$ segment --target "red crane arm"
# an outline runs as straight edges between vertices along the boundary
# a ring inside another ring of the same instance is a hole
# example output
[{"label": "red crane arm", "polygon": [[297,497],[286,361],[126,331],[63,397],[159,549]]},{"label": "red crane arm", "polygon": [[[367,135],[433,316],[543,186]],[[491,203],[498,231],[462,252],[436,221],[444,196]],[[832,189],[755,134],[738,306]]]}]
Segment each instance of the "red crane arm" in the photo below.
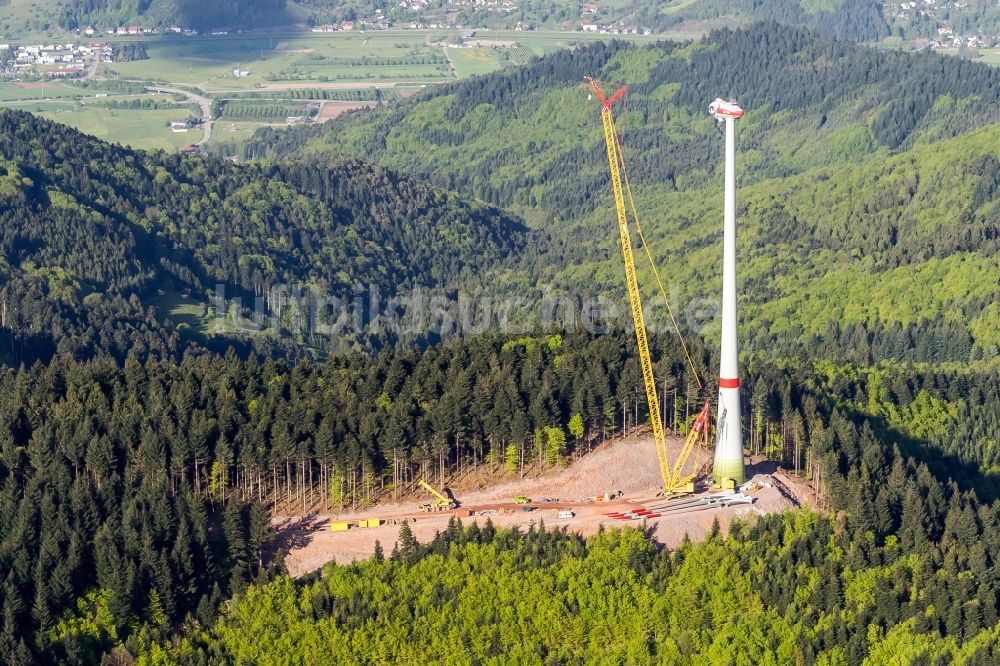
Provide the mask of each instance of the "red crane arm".
[{"label": "red crane arm", "polygon": [[599,82],[595,79],[589,76],[585,78],[590,84],[597,98],[604,108],[610,109],[615,102],[623,96],[627,91],[627,85],[621,85],[619,89],[609,98],[606,97],[600,87]]}]

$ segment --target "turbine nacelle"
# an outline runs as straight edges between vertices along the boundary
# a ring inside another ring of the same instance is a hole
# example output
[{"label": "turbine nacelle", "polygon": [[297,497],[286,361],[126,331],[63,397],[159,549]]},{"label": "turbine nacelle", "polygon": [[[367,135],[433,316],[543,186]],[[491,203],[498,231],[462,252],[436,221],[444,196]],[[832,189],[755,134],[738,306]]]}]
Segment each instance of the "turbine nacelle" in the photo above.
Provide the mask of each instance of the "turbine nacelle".
[{"label": "turbine nacelle", "polygon": [[720,121],[729,118],[737,119],[744,115],[743,109],[734,103],[726,101],[720,98],[717,98],[709,105],[708,110],[711,115]]}]

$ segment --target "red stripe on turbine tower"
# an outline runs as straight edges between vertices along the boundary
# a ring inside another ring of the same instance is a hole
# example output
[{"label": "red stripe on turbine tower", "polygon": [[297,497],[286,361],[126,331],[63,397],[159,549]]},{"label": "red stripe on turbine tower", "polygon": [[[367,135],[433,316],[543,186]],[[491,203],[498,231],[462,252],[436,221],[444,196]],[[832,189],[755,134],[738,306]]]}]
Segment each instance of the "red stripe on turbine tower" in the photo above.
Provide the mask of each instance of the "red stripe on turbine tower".
[{"label": "red stripe on turbine tower", "polygon": [[724,378],[720,378],[719,383],[719,388],[739,388],[740,383],[738,378],[728,379]]}]

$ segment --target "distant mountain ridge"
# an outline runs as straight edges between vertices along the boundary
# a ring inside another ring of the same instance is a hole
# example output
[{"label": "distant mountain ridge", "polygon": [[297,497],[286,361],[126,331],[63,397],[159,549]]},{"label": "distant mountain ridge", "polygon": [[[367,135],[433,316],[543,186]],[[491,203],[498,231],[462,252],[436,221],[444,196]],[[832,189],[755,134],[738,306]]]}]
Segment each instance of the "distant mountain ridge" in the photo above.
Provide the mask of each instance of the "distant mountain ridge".
[{"label": "distant mountain ridge", "polygon": [[471,203],[388,170],[356,160],[339,160],[333,165],[233,165],[221,160],[135,151],[99,141],[69,128],[22,112],[0,110],[0,190],[6,203],[0,211],[0,296],[6,304],[4,330],[23,341],[25,335],[49,337],[37,347],[84,357],[103,352],[123,357],[136,335],[151,352],[175,353],[179,343],[172,328],[159,326],[148,307],[157,294],[183,292],[204,305],[218,283],[249,301],[273,285],[286,284],[316,289],[327,296],[350,297],[356,285],[372,286],[388,297],[409,286],[439,286],[463,275],[473,275],[523,246],[527,233],[519,219],[495,208]]},{"label": "distant mountain ridge", "polygon": [[878,41],[892,32],[884,14],[882,1],[876,0],[756,0],[680,2],[673,0],[625,4],[580,3],[560,0],[543,5],[527,3],[511,12],[498,12],[482,5],[436,2],[410,5],[379,0],[221,0],[207,3],[190,0],[46,0],[39,4],[58,26],[70,30],[92,27],[102,29],[133,25],[164,28],[172,26],[201,30],[224,29],[260,29],[297,24],[320,24],[365,18],[383,18],[398,26],[422,24],[468,28],[515,29],[518,25],[542,29],[582,29],[587,23],[612,29],[670,31],[682,26],[689,28],[731,26],[761,20],[776,20],[786,24],[807,27],[825,35],[861,41]]},{"label": "distant mountain ridge", "polygon": [[200,30],[224,27],[234,29],[288,24],[292,19],[286,12],[287,0],[216,0],[212,2],[200,2],[193,0],[73,0],[62,2],[58,10],[58,22],[64,29],[82,29],[89,26],[99,28],[111,28],[136,24],[163,27],[172,25]]},{"label": "distant mountain ridge", "polygon": [[484,3],[464,3],[439,1],[400,3],[383,0],[222,0],[204,3],[188,0],[10,0],[0,3],[0,29],[16,36],[21,28],[43,33],[55,26],[69,30],[91,27],[100,30],[134,25],[162,28],[173,26],[201,30],[259,30],[328,24],[365,19],[407,29],[412,25],[433,25],[457,30],[480,29],[566,30],[651,31],[658,33],[691,32],[745,26],[761,20],[773,20],[789,26],[805,27],[821,35],[870,43],[885,41],[899,48],[901,39],[941,39],[956,36],[985,38],[990,45],[1000,36],[1000,8],[983,2],[965,3],[931,0],[910,8],[909,3],[890,3],[883,0],[654,0],[646,2],[580,3],[573,0],[517,3],[516,10],[500,12]]}]

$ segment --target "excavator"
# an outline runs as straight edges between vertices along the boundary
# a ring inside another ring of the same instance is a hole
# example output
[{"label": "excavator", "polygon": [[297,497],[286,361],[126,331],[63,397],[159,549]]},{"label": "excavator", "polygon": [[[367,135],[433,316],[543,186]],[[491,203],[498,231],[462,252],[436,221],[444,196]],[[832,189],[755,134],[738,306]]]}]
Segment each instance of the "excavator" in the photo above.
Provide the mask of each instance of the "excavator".
[{"label": "excavator", "polygon": [[[418,505],[418,508],[424,512],[453,510],[458,507],[458,502],[454,498],[439,491],[423,480],[419,480],[418,483],[421,487],[435,497],[437,501],[432,503],[426,503]],[[445,492],[448,492],[446,488]]]},{"label": "excavator", "polygon": [[707,431],[709,423],[709,404],[707,400],[694,422],[676,461],[671,465],[662,422],[658,396],[649,349],[634,256],[625,198],[627,192],[634,223],[685,354],[690,368],[701,392],[703,386],[669,304],[664,287],[641,229],[636,208],[612,114],[612,108],[616,102],[625,97],[628,87],[622,84],[610,97],[605,95],[598,80],[585,77],[601,106],[601,115],[625,270],[626,284],[633,321],[651,425],[663,484],[663,494],[668,495],[693,493],[695,474],[683,471],[699,437]]}]

